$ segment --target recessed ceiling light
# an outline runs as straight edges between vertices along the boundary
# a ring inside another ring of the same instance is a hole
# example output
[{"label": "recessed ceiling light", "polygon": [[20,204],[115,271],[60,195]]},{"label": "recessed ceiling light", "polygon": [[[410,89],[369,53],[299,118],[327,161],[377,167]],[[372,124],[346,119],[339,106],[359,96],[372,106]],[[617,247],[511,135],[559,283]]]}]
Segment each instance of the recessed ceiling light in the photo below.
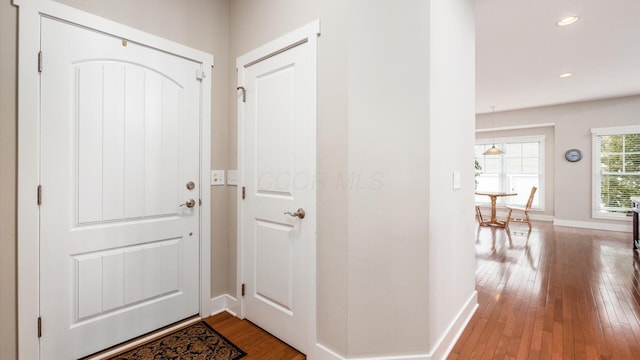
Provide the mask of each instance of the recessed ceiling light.
[{"label": "recessed ceiling light", "polygon": [[557,24],[559,26],[564,26],[569,25],[575,23],[579,19],[576,15],[572,16],[566,17],[558,21]]},{"label": "recessed ceiling light", "polygon": [[573,76],[573,73],[569,72],[567,72],[562,74],[561,73],[560,78],[567,78]]}]

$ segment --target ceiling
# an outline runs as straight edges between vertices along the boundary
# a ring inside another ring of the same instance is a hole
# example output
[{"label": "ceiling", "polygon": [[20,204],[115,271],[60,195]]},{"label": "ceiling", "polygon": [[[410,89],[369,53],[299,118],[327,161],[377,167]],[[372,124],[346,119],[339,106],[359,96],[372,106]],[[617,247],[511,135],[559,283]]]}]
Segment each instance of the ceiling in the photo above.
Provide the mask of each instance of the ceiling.
[{"label": "ceiling", "polygon": [[[476,113],[491,113],[491,106],[495,106],[495,112],[629,95],[640,94],[640,0],[476,0]],[[571,25],[561,27],[556,25],[557,20],[576,14],[580,19]],[[572,77],[560,78],[559,75],[566,72],[574,73]]]}]

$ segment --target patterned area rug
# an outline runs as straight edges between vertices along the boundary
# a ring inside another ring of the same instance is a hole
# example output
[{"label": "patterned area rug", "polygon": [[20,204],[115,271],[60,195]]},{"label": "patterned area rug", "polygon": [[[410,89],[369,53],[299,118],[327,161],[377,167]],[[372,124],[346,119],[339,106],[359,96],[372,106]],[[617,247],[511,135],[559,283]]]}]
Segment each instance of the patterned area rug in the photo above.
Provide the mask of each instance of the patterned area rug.
[{"label": "patterned area rug", "polygon": [[169,359],[182,360],[235,360],[243,357],[247,354],[212,328],[204,321],[199,322],[123,353],[109,358],[109,360],[165,360]]}]

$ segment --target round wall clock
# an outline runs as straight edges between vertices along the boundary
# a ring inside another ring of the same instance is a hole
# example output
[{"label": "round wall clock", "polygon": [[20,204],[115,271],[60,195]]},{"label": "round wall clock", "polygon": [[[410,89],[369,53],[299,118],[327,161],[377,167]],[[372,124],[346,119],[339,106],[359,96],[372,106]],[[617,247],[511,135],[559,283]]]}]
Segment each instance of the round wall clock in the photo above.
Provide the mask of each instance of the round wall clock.
[{"label": "round wall clock", "polygon": [[581,160],[582,156],[582,154],[580,150],[576,149],[570,149],[565,152],[565,159],[570,162],[576,162]]}]

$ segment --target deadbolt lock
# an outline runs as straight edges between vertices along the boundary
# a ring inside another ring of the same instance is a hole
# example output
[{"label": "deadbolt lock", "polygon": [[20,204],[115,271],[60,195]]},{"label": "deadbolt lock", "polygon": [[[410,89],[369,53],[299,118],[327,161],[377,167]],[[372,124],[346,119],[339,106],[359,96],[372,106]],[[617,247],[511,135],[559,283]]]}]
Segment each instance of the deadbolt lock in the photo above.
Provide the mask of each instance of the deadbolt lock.
[{"label": "deadbolt lock", "polygon": [[193,181],[189,181],[188,183],[187,181],[186,188],[189,190],[193,190],[195,187],[195,183]]}]

